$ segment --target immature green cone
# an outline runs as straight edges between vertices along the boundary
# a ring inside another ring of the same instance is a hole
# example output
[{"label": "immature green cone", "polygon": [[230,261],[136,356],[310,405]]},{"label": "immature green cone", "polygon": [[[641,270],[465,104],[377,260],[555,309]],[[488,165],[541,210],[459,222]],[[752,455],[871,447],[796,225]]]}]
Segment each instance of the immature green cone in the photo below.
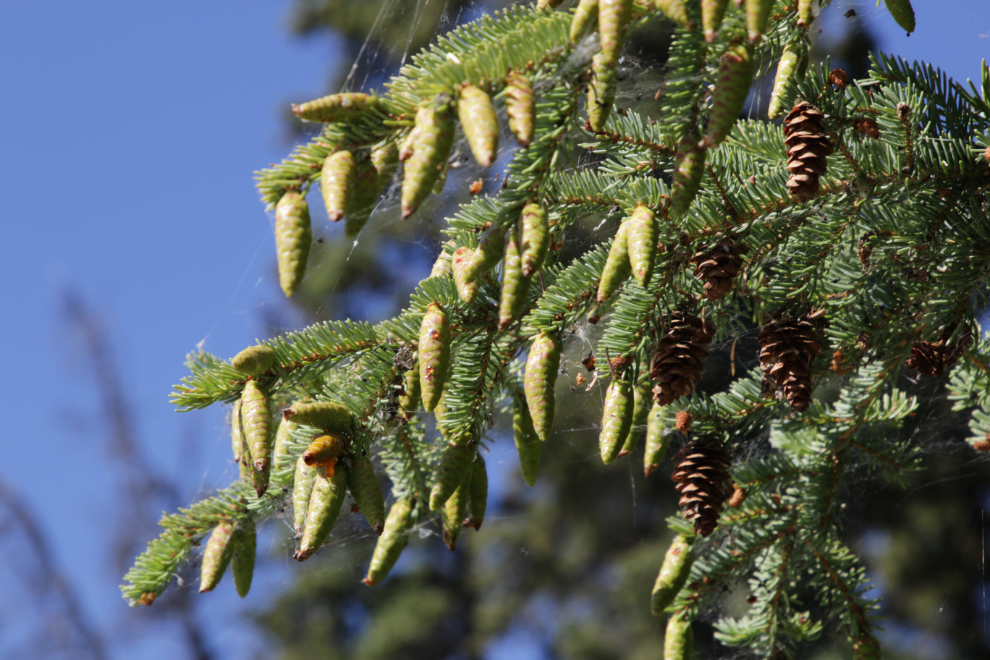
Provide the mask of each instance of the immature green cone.
[{"label": "immature green cone", "polygon": [[207,543],[201,566],[201,584],[199,592],[203,593],[211,591],[217,586],[230,562],[232,554],[231,539],[233,531],[233,525],[227,521],[223,521],[214,528]]},{"label": "immature green cone", "polygon": [[541,441],[546,441],[552,431],[555,403],[554,389],[561,358],[561,343],[555,336],[541,331],[534,339],[529,350],[524,379],[525,397],[536,433]]},{"label": "immature green cone", "polygon": [[513,428],[515,443],[517,450],[522,474],[527,485],[531,487],[535,485],[538,475],[542,451],[543,443],[536,433],[528,407],[522,397],[516,396],[513,417]]},{"label": "immature green cone", "polygon": [[319,122],[351,122],[378,105],[378,99],[368,94],[358,93],[341,93],[326,96],[316,100],[301,104],[292,104],[292,109],[295,115],[303,120]]},{"label": "immature green cone", "polygon": [[797,25],[801,28],[808,28],[814,20],[813,9],[814,0],[798,0],[797,7]]},{"label": "immature green cone", "polygon": [[694,557],[694,552],[691,540],[679,533],[674,539],[667,551],[662,565],[654,585],[651,597],[651,614],[658,616],[672,603],[685,584],[689,576]]},{"label": "immature green cone", "polygon": [[379,191],[383,188],[390,182],[398,167],[399,161],[399,147],[395,141],[390,141],[373,150],[370,156],[370,161],[377,174],[378,185]]},{"label": "immature green cone", "polygon": [[470,281],[467,278],[467,273],[469,272],[474,253],[470,248],[464,247],[459,247],[453,254],[451,260],[451,268],[456,288],[459,296],[464,303],[469,304],[476,298],[480,285],[480,281],[476,278]]},{"label": "immature green cone", "polygon": [[728,5],[728,0],[701,0],[701,5],[702,23],[705,39],[709,44],[715,41],[716,34],[720,28]]},{"label": "immature green cone", "polygon": [[535,101],[531,84],[528,78],[518,71],[512,70],[506,78],[505,98],[509,127],[521,147],[528,147],[534,136]]},{"label": "immature green cone", "polygon": [[670,214],[676,218],[686,213],[698,191],[705,171],[706,149],[699,145],[699,135],[692,130],[679,142],[675,153],[673,179],[671,190],[671,197]]},{"label": "immature green cone", "polygon": [[497,154],[498,146],[499,128],[494,107],[488,94],[481,89],[471,84],[465,84],[460,91],[457,108],[458,116],[463,128],[467,141],[476,160],[482,167],[488,167],[494,163]]},{"label": "immature green cone", "polygon": [[315,476],[313,487],[308,507],[307,514],[299,547],[293,557],[298,561],[304,561],[314,554],[328,539],[332,528],[339,514],[347,492],[347,470],[340,469],[336,471],[332,477],[325,477],[319,474]]},{"label": "immature green cone", "polygon": [[469,470],[466,476],[444,505],[442,510],[443,540],[449,550],[454,550],[462,528],[462,522],[465,518],[468,510],[468,502],[470,498],[470,484],[473,472]]},{"label": "immature green cone", "polygon": [[608,65],[613,67],[618,64],[627,35],[633,7],[633,0],[599,0],[599,10],[598,19],[601,51],[603,62]]},{"label": "immature green cone", "polygon": [[710,148],[718,146],[729,134],[743,108],[752,79],[752,63],[749,52],[743,44],[728,50],[720,60],[719,70],[713,94],[713,98],[707,131],[703,146]]},{"label": "immature green cone", "polygon": [[418,364],[415,364],[412,369],[405,372],[403,379],[403,393],[399,399],[399,407],[398,414],[402,416],[407,420],[412,419],[419,407],[421,399],[420,377]]},{"label": "immature green cone", "polygon": [[618,80],[616,67],[605,62],[600,52],[592,58],[592,78],[588,87],[588,100],[587,104],[588,122],[587,128],[593,132],[597,132],[603,129],[613,105],[617,88]]},{"label": "immature green cone", "polygon": [[252,581],[256,557],[256,527],[253,518],[248,516],[234,532],[231,541],[232,550],[231,567],[237,593],[243,598],[248,595]]},{"label": "immature green cone", "polygon": [[602,427],[599,438],[600,450],[603,462],[607,465],[616,460],[623,443],[629,434],[632,425],[633,405],[633,387],[627,380],[617,377],[611,383],[607,391],[603,410]]},{"label": "immature green cone", "polygon": [[291,441],[290,433],[298,429],[298,425],[283,418],[280,421],[276,432],[274,446],[272,454],[272,466],[274,470],[279,470],[284,466],[289,458],[287,443]]},{"label": "immature green cone", "polygon": [[454,117],[448,106],[443,108],[421,108],[416,117],[416,136],[412,149],[412,154],[406,162],[402,184],[401,197],[402,217],[407,218],[412,215],[429,194],[433,185],[446,164],[454,138]]},{"label": "immature green cone", "polygon": [[645,380],[633,388],[633,409],[630,430],[617,456],[624,457],[632,453],[637,447],[649,414],[652,403],[652,384],[649,380]]},{"label": "immature green cone", "polygon": [[376,204],[382,185],[379,180],[378,172],[370,161],[362,160],[356,163],[351,197],[346,208],[345,223],[345,236],[353,241],[358,236],[370,217]]},{"label": "immature green cone", "polygon": [[746,19],[749,42],[755,44],[762,36],[767,26],[774,0],[746,0]]},{"label": "immature green cone", "polygon": [[475,457],[471,467],[470,484],[470,493],[469,516],[463,521],[463,526],[479,530],[484,521],[487,505],[488,479],[485,460],[479,452]]},{"label": "immature green cone", "polygon": [[307,202],[299,192],[289,190],[282,196],[276,206],[276,221],[275,232],[280,286],[286,296],[291,297],[298,289],[304,277],[312,240],[311,222]]},{"label": "immature green cone", "polygon": [[421,397],[424,409],[428,412],[433,411],[439,400],[449,371],[451,334],[449,321],[438,303],[433,303],[426,309],[421,326],[418,345]]},{"label": "immature green cone", "polygon": [[687,9],[687,4],[686,0],[654,0],[656,8],[660,10],[667,18],[674,22],[691,28],[690,24],[690,20]]},{"label": "immature green cone", "polygon": [[664,434],[665,428],[662,421],[662,414],[663,406],[654,403],[648,414],[644,458],[644,474],[648,477],[658,469],[666,454],[668,449],[672,433]]},{"label": "immature green cone", "polygon": [[909,0],[885,0],[886,7],[897,24],[909,34],[915,30],[916,25],[915,14],[912,6]]},{"label": "immature green cone", "polygon": [[329,220],[335,222],[341,220],[347,212],[352,198],[356,176],[356,164],[354,156],[350,151],[342,150],[328,155],[323,164],[320,180],[320,188]]},{"label": "immature green cone", "polygon": [[263,345],[256,345],[245,349],[238,353],[231,361],[231,365],[238,371],[250,376],[256,376],[265,372],[273,367],[275,360],[275,353],[270,347]]},{"label": "immature green cone", "polygon": [[617,230],[603,269],[596,297],[596,305],[601,305],[609,299],[622,285],[631,273],[632,269],[629,259],[628,241],[629,221],[624,221]]},{"label": "immature green cone", "polygon": [[295,534],[301,536],[304,528],[308,506],[318,468],[308,466],[301,455],[297,460],[296,465],[292,496]]},{"label": "immature green cone", "polygon": [[432,511],[436,511],[443,506],[466,477],[477,452],[475,444],[457,444],[450,442],[446,449],[437,470],[430,496],[429,506]]},{"label": "immature green cone", "polygon": [[452,254],[447,252],[442,249],[431,269],[430,277],[440,277],[452,274]]},{"label": "immature green cone", "polygon": [[780,116],[785,110],[789,110],[793,101],[793,96],[797,84],[804,75],[808,65],[807,53],[803,45],[790,42],[785,47],[778,64],[768,110],[768,118],[772,120]]},{"label": "immature green cone", "polygon": [[521,229],[521,236],[520,253],[522,268],[522,274],[526,277],[531,277],[539,271],[543,264],[548,252],[550,240],[548,223],[545,210],[538,203],[528,203],[523,209],[520,217]]},{"label": "immature green cone", "polygon": [[506,243],[503,265],[503,274],[499,310],[499,329],[504,330],[513,324],[521,315],[525,306],[530,284],[530,278],[523,276],[522,272],[518,237],[519,231],[514,229],[510,231]]},{"label": "immature green cone", "polygon": [[241,400],[237,399],[233,404],[232,408],[230,421],[231,425],[231,437],[233,458],[235,462],[241,463],[243,459],[244,442],[241,417]]},{"label": "immature green cone", "polygon": [[331,432],[352,435],[354,431],[354,420],[350,411],[344,405],[328,402],[315,402],[311,403],[299,402],[283,411],[284,418],[298,424],[325,430]]},{"label": "immature green cone", "polygon": [[502,227],[493,226],[481,237],[477,248],[464,268],[463,273],[466,282],[477,282],[489,270],[498,264],[502,259],[504,254],[506,237]]},{"label": "immature green cone", "polygon": [[249,380],[245,384],[241,397],[241,415],[244,435],[250,448],[252,461],[256,470],[260,471],[264,470],[269,466],[274,439],[271,428],[271,413],[268,395],[258,385],[256,381]]},{"label": "immature green cone", "polygon": [[639,286],[644,288],[648,285],[653,273],[656,256],[659,229],[653,211],[647,206],[640,204],[635,209],[627,222],[629,226],[627,232],[627,241],[628,257],[633,276]]},{"label": "immature green cone", "polygon": [[378,535],[382,534],[385,519],[384,500],[380,485],[371,462],[367,457],[361,457],[351,461],[351,467],[347,474],[347,486],[355,502],[372,528]]},{"label": "immature green cone", "polygon": [[599,0],[579,0],[578,6],[574,10],[572,21],[569,34],[571,43],[577,43],[587,33],[594,31],[599,12]]},{"label": "immature green cone", "polygon": [[691,660],[693,648],[693,634],[690,621],[684,617],[684,613],[677,613],[669,617],[666,628],[664,642],[664,660]]},{"label": "immature green cone", "polygon": [[414,522],[412,514],[415,506],[415,498],[410,498],[398,500],[391,506],[383,531],[377,542],[370,564],[368,573],[363,583],[370,587],[377,585],[386,577],[398,559],[408,542],[409,534]]},{"label": "immature green cone", "polygon": [[330,433],[314,438],[301,457],[306,465],[324,468],[328,477],[334,476],[335,468],[338,459],[345,449],[346,443],[341,435],[334,433]]}]

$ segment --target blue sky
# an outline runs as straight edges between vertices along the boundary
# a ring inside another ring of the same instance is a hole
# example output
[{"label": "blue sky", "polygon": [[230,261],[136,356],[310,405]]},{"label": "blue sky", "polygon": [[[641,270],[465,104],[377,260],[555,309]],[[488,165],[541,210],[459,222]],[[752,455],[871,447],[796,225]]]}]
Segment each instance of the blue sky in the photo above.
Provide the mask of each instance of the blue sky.
[{"label": "blue sky", "polygon": [[[4,257],[0,262],[0,345],[6,346],[2,417],[7,425],[0,479],[21,491],[48,531],[60,565],[75,583],[102,630],[110,631],[124,608],[102,532],[114,521],[111,472],[90,376],[60,314],[59,295],[66,286],[80,291],[107,323],[144,448],[152,460],[170,474],[182,470],[190,498],[229,480],[228,440],[221,410],[178,415],[168,402],[168,391],[184,375],[183,358],[198,344],[222,356],[231,356],[263,332],[262,313],[285,311],[272,275],[274,248],[270,221],[253,190],[252,171],[286,155],[280,119],[284,105],[320,95],[335,61],[333,40],[292,40],[285,26],[290,3],[274,1],[145,3],[120,1],[7,3],[0,34],[0,195],[4,200]],[[918,31],[909,38],[873,3],[841,3],[833,23],[851,6],[878,36],[885,51],[934,62],[955,77],[978,79],[980,58],[990,56],[990,4],[983,0],[918,1]],[[257,599],[277,589],[285,576],[278,572],[257,586]],[[233,606],[233,600],[217,594],[214,602]],[[245,648],[234,645],[230,657],[239,657]]]}]

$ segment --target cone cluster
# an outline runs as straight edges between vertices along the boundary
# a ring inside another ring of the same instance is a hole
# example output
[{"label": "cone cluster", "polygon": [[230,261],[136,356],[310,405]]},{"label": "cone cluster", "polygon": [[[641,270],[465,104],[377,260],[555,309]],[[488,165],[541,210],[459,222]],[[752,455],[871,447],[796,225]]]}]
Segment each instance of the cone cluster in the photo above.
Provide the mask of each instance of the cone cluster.
[{"label": "cone cluster", "polygon": [[717,526],[719,517],[732,491],[729,469],[731,460],[729,456],[719,445],[696,440],[689,443],[682,448],[675,457],[676,466],[672,478],[681,497],[679,501],[684,519],[694,522],[695,531],[702,536],[709,536]]},{"label": "cone cluster", "polygon": [[668,318],[667,331],[660,340],[652,362],[650,377],[657,385],[653,388],[654,399],[658,405],[665,405],[693,392],[695,383],[700,379],[709,344],[712,338],[709,327],[698,317],[683,312],[673,311]]},{"label": "cone cluster", "polygon": [[760,346],[760,360],[766,391],[782,390],[783,396],[795,411],[802,412],[810,405],[813,387],[811,366],[814,358],[821,350],[819,335],[823,319],[821,312],[799,317],[783,314],[772,315],[760,332],[758,342]]},{"label": "cone cluster", "polygon": [[740,269],[743,260],[741,255],[748,251],[748,245],[737,245],[732,239],[727,237],[710,249],[696,253],[692,258],[692,262],[696,264],[694,276],[704,282],[704,294],[707,299],[713,301],[723,298],[731,291],[733,281]]},{"label": "cone cluster", "polygon": [[824,114],[807,101],[802,101],[795,105],[784,121],[788,161],[788,165],[791,175],[786,184],[792,196],[803,202],[813,199],[818,193],[820,176],[827,171],[826,157],[833,152],[833,146],[824,134],[822,126]]}]

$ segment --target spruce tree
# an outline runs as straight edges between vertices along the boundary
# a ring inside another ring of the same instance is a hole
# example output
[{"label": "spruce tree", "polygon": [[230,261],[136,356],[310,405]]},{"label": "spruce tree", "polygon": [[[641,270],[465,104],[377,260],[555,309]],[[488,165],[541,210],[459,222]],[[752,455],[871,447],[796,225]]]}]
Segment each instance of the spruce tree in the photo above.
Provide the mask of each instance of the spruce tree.
[{"label": "spruce tree", "polygon": [[[526,482],[554,457],[553,418],[561,359],[578,328],[597,326],[589,376],[607,384],[599,445],[603,462],[631,461],[645,425],[644,471],[654,479],[667,478],[657,466],[668,452],[682,511],[668,520],[676,539],[659,570],[652,609],[667,620],[665,658],[690,657],[692,621],[718,607],[725,589],[746,584],[750,595],[745,616],[719,618],[713,626],[719,642],[769,658],[790,657],[827,629],[846,636],[856,658],[880,658],[875,601],[861,561],[843,540],[844,511],[853,481],[876,476],[898,483],[919,466],[919,446],[900,433],[920,404],[897,384],[905,368],[921,379],[942,379],[954,409],[967,416],[974,451],[990,450],[990,350],[975,319],[986,306],[985,276],[990,266],[990,69],[983,63],[981,86],[959,84],[931,66],[878,54],[866,78],[855,80],[828,65],[808,66],[809,30],[816,29],[810,2],[701,0],[583,0],[570,10],[544,1],[519,5],[453,30],[417,55],[382,90],[334,95],[292,107],[298,117],[326,125],[317,137],[257,176],[262,201],[275,211],[280,281],[290,297],[305,279],[312,223],[305,199],[311,188],[321,192],[331,220],[347,222],[347,234],[358,236],[380,195],[395,179],[402,217],[412,216],[431,194],[441,194],[455,146],[488,168],[501,140],[516,140],[501,190],[465,203],[448,221],[442,254],[401,313],[382,323],[327,321],[259,343],[229,361],[200,351],[188,358],[190,372],[171,397],[180,411],[233,401],[232,441],[242,480],[160,522],[165,530],[138,559],[121,590],[131,603],[149,605],[162,594],[201,540],[210,536],[209,589],[231,561],[239,589],[250,584],[255,524],[292,504],[303,561],[325,543],[349,493],[380,535],[364,583],[375,586],[387,576],[417,523],[440,518],[452,548],[463,524],[480,530],[484,517],[485,447],[494,412],[511,410]],[[623,43],[650,19],[676,23],[662,88],[654,101],[622,109]],[[696,390],[712,345],[737,341],[753,354],[732,359],[732,381],[715,394]],[[777,65],[768,121],[741,119],[752,80]],[[588,217],[604,218],[609,235],[583,250],[561,248]],[[905,31],[916,28],[909,0],[887,1],[887,8]],[[368,457],[383,467],[388,489],[378,483]]]}]

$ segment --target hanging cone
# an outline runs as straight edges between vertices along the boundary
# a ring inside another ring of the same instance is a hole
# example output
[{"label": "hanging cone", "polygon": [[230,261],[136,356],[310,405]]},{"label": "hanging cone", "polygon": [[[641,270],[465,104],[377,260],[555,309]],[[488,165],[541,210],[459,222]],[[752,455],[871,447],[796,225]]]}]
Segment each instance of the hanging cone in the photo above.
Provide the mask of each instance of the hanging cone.
[{"label": "hanging cone", "polygon": [[940,342],[935,343],[915,340],[913,344],[911,354],[906,363],[908,368],[929,377],[941,377],[945,375],[946,361],[946,347]]},{"label": "hanging cone", "polygon": [[230,421],[231,425],[231,436],[232,450],[234,461],[239,464],[242,462],[243,456],[244,442],[240,409],[242,400],[238,399],[234,401],[231,411]]},{"label": "hanging cone", "polygon": [[271,369],[275,361],[275,353],[270,347],[263,345],[256,345],[245,349],[238,353],[231,361],[231,365],[240,372],[250,376],[257,376]]},{"label": "hanging cone", "polygon": [[617,230],[604,265],[596,297],[596,304],[600,306],[610,298],[622,285],[632,272],[632,267],[629,260],[628,238],[630,222],[624,221]]},{"label": "hanging cone", "polygon": [[421,401],[421,394],[418,363],[414,363],[413,367],[404,373],[403,386],[403,392],[399,399],[398,410],[398,414],[408,421],[414,416],[420,405]]},{"label": "hanging cone", "polygon": [[[441,277],[452,274],[452,253],[442,249],[436,260],[431,270],[430,277]],[[452,245],[452,241],[447,243]]]},{"label": "hanging cone", "polygon": [[521,316],[528,298],[531,279],[523,275],[521,264],[518,229],[514,228],[510,232],[505,244],[499,311],[499,330],[506,330]]},{"label": "hanging cone", "polygon": [[386,577],[398,559],[408,542],[409,534],[414,522],[413,513],[416,501],[411,497],[396,501],[391,507],[385,523],[383,532],[379,538],[374,550],[367,576],[362,582],[370,587],[375,586]]},{"label": "hanging cone", "polygon": [[201,567],[201,584],[199,592],[203,593],[211,591],[218,585],[232,557],[231,537],[233,533],[233,525],[228,521],[222,521],[212,531],[205,550]]},{"label": "hanging cone", "polygon": [[533,91],[529,79],[519,72],[512,70],[506,78],[505,96],[509,127],[519,144],[524,148],[529,147],[534,135],[534,126],[535,104]]},{"label": "hanging cone", "polygon": [[442,507],[468,475],[472,463],[477,452],[475,444],[462,445],[451,442],[446,449],[437,470],[430,496],[430,510],[435,511]]},{"label": "hanging cone", "polygon": [[652,383],[648,380],[640,382],[633,390],[633,409],[630,429],[618,454],[620,458],[627,456],[633,452],[638,445],[640,437],[643,433],[643,427],[646,425],[652,403],[651,390]]},{"label": "hanging cone", "polygon": [[797,9],[797,26],[806,30],[814,20],[813,10],[814,0],[798,0]]},{"label": "hanging cone", "polygon": [[298,289],[304,277],[312,240],[311,220],[306,199],[298,192],[289,190],[282,196],[276,206],[276,215],[275,234],[280,285],[285,297],[291,297]]},{"label": "hanging cone", "polygon": [[697,253],[692,257],[692,262],[696,264],[694,274],[696,278],[704,282],[704,294],[707,299],[713,301],[723,298],[731,291],[733,281],[738,272],[743,261],[741,255],[748,251],[748,246],[744,244],[738,246],[730,237],[726,237],[713,247]]},{"label": "hanging cone", "polygon": [[454,117],[448,106],[443,108],[422,108],[417,112],[414,142],[411,146],[411,153],[406,163],[402,183],[401,198],[402,218],[409,218],[430,193],[433,186],[446,164],[454,140]]},{"label": "hanging cone", "polygon": [[522,266],[522,274],[526,277],[531,277],[537,273],[542,266],[548,252],[550,240],[548,223],[545,210],[537,203],[528,203],[523,209],[520,217],[521,233],[520,255]]},{"label": "hanging cone", "polygon": [[784,121],[788,159],[788,165],[791,175],[786,184],[790,194],[802,202],[811,200],[817,195],[819,187],[819,177],[827,171],[826,157],[833,152],[833,146],[822,130],[823,114],[806,100],[795,105]]},{"label": "hanging cone", "polygon": [[467,276],[474,253],[470,248],[464,247],[459,247],[454,252],[451,259],[451,268],[455,284],[460,298],[466,304],[471,304],[476,297],[479,289],[480,283],[478,279],[468,281]]},{"label": "hanging cone", "polygon": [[712,103],[707,130],[703,145],[707,148],[717,147],[729,134],[743,108],[752,80],[752,62],[749,52],[745,46],[739,45],[728,50],[720,60],[718,75],[712,95]]},{"label": "hanging cone", "polygon": [[813,386],[811,366],[814,358],[821,350],[818,330],[823,326],[821,312],[798,318],[788,315],[771,315],[760,331],[758,342],[761,348],[759,357],[765,380],[775,389],[782,388],[784,396],[795,411],[804,412],[810,404]]},{"label": "hanging cone", "polygon": [[470,495],[470,484],[472,477],[472,470],[468,470],[468,473],[444,505],[442,511],[443,539],[449,550],[454,551],[458,539],[462,528],[462,522],[466,517]]},{"label": "hanging cone", "polygon": [[[271,429],[271,415],[269,398],[263,389],[259,387],[256,381],[250,380],[245,383],[241,396],[241,416],[244,436],[250,449],[252,463],[256,471],[267,474],[270,470],[270,461],[274,438]],[[262,488],[258,494],[259,498],[267,488],[267,475]]]},{"label": "hanging cone", "polygon": [[252,581],[256,557],[256,527],[252,516],[247,516],[233,533],[231,540],[232,551],[231,568],[237,592],[242,599],[248,595]]},{"label": "hanging cone", "polygon": [[886,7],[897,24],[909,34],[915,30],[916,25],[915,14],[910,2],[910,0],[885,0]]},{"label": "hanging cone", "polygon": [[552,429],[555,406],[555,396],[554,389],[560,363],[561,351],[561,342],[553,335],[541,331],[533,340],[528,355],[524,379],[525,397],[537,436],[543,441],[547,440]]},{"label": "hanging cone", "polygon": [[488,479],[485,460],[479,452],[475,457],[471,467],[470,484],[470,494],[469,515],[463,522],[463,526],[479,530],[484,521],[487,505]]},{"label": "hanging cone", "polygon": [[670,214],[676,218],[682,216],[689,208],[699,189],[705,169],[706,149],[699,144],[700,138],[697,132],[693,130],[688,132],[678,144],[674,160],[673,182],[671,188],[671,199]]},{"label": "hanging cone", "polygon": [[683,611],[669,616],[665,632],[663,660],[690,660],[693,653],[693,634],[690,620],[686,618]]},{"label": "hanging cone", "polygon": [[746,0],[746,11],[748,38],[751,44],[758,42],[766,29],[770,16],[771,9],[775,0]]},{"label": "hanging cone", "polygon": [[687,4],[686,0],[654,0],[656,8],[662,12],[667,18],[674,22],[687,27],[693,30],[687,9]]},{"label": "hanging cone", "polygon": [[657,243],[659,230],[653,211],[641,203],[634,210],[628,220],[627,246],[629,262],[633,276],[639,286],[644,288],[648,285],[653,273],[657,250]]},{"label": "hanging cone", "polygon": [[351,467],[347,472],[347,487],[357,505],[372,528],[378,535],[382,534],[385,519],[384,500],[381,487],[375,474],[374,467],[367,457],[358,457],[351,462]]},{"label": "hanging cone", "polygon": [[594,133],[603,129],[607,120],[614,102],[618,82],[617,67],[606,63],[601,53],[592,57],[592,78],[588,86],[588,99],[587,104],[588,124],[587,128]]},{"label": "hanging cone", "polygon": [[314,554],[328,539],[333,526],[338,517],[346,495],[347,470],[338,469],[333,476],[326,477],[318,473],[315,478],[299,547],[293,557],[298,561],[304,561]]},{"label": "hanging cone", "polygon": [[281,469],[290,458],[287,445],[291,440],[290,433],[298,429],[298,425],[283,418],[280,421],[275,436],[275,440],[272,455],[272,468],[277,471]]},{"label": "hanging cone", "polygon": [[308,466],[301,455],[297,460],[296,464],[292,495],[295,536],[301,536],[304,528],[308,506],[318,468]]},{"label": "hanging cone", "polygon": [[428,412],[433,411],[442,394],[450,364],[450,348],[451,338],[449,321],[438,303],[431,303],[427,309],[422,321],[418,343],[421,397],[424,409]]},{"label": "hanging cone", "polygon": [[390,182],[398,167],[399,159],[399,149],[395,141],[390,141],[373,150],[370,156],[370,161],[376,172],[379,191],[383,188]]},{"label": "hanging cone", "polygon": [[457,109],[459,119],[469,146],[477,162],[483,167],[488,167],[494,163],[497,154],[499,130],[494,108],[488,94],[481,89],[471,84],[465,84],[460,91]]},{"label": "hanging cone", "polygon": [[579,0],[578,6],[575,8],[570,28],[569,36],[571,42],[576,44],[585,34],[594,30],[598,19],[599,9],[599,0]]},{"label": "hanging cone", "polygon": [[664,433],[665,429],[662,420],[662,406],[654,403],[647,416],[647,428],[644,452],[644,473],[647,478],[658,469],[667,452],[672,434],[668,432]]},{"label": "hanging cone", "polygon": [[528,408],[523,397],[516,394],[513,416],[513,432],[522,474],[526,483],[530,487],[534,486],[538,475],[543,445],[536,433]]},{"label": "hanging cone", "polygon": [[729,467],[732,459],[718,444],[701,442],[696,440],[689,443],[682,448],[675,457],[676,466],[672,478],[681,497],[679,502],[685,520],[694,521],[694,530],[702,536],[709,536],[716,527],[725,503],[731,493]]},{"label": "hanging cone", "polygon": [[786,103],[791,102],[798,82],[803,78],[808,66],[808,60],[807,47],[803,41],[794,40],[788,43],[783,50],[777,68],[768,109],[768,118],[772,120],[777,118],[783,113]]},{"label": "hanging cone", "polygon": [[711,338],[710,329],[700,318],[683,312],[673,311],[668,315],[666,333],[661,337],[652,362],[650,376],[653,381],[658,383],[653,389],[654,399],[658,405],[665,405],[693,392],[695,383],[700,379]]},{"label": "hanging cone", "polygon": [[329,220],[335,223],[343,218],[348,210],[353,193],[356,176],[356,162],[352,152],[345,150],[341,150],[328,155],[323,164],[320,180],[320,188]]},{"label": "hanging cone", "polygon": [[370,95],[362,93],[341,93],[326,96],[316,100],[301,104],[292,104],[292,110],[297,117],[304,120],[318,122],[352,122],[378,105],[378,99]]},{"label": "hanging cone", "polygon": [[694,551],[690,540],[682,534],[677,534],[667,551],[662,565],[655,582],[651,596],[651,613],[657,616],[662,615],[664,611],[674,600],[687,581],[694,558]]},{"label": "hanging cone", "polygon": [[480,239],[478,246],[473,252],[471,257],[465,266],[462,275],[463,280],[470,284],[477,284],[483,275],[489,270],[497,265],[503,259],[506,239],[505,230],[499,226],[491,226]]},{"label": "hanging cone", "polygon": [[614,68],[618,64],[627,35],[633,7],[633,0],[599,0],[599,12],[598,19],[601,51],[603,63]]},{"label": "hanging cone", "polygon": [[325,430],[329,432],[350,435],[354,435],[354,420],[352,415],[346,407],[340,404],[329,402],[299,402],[283,411],[284,419],[303,425]]},{"label": "hanging cone", "polygon": [[629,434],[631,428],[633,412],[633,388],[629,381],[617,376],[610,384],[607,390],[603,411],[602,427],[599,438],[600,452],[603,462],[607,465],[616,460],[623,443]]},{"label": "hanging cone", "polygon": [[359,160],[355,166],[351,196],[346,208],[347,212],[344,218],[345,224],[345,236],[353,241],[358,236],[370,217],[373,211],[382,187],[377,170],[369,160]]},{"label": "hanging cone", "polygon": [[701,0],[702,23],[705,39],[709,43],[715,42],[716,32],[720,29],[728,4],[728,0]]}]

